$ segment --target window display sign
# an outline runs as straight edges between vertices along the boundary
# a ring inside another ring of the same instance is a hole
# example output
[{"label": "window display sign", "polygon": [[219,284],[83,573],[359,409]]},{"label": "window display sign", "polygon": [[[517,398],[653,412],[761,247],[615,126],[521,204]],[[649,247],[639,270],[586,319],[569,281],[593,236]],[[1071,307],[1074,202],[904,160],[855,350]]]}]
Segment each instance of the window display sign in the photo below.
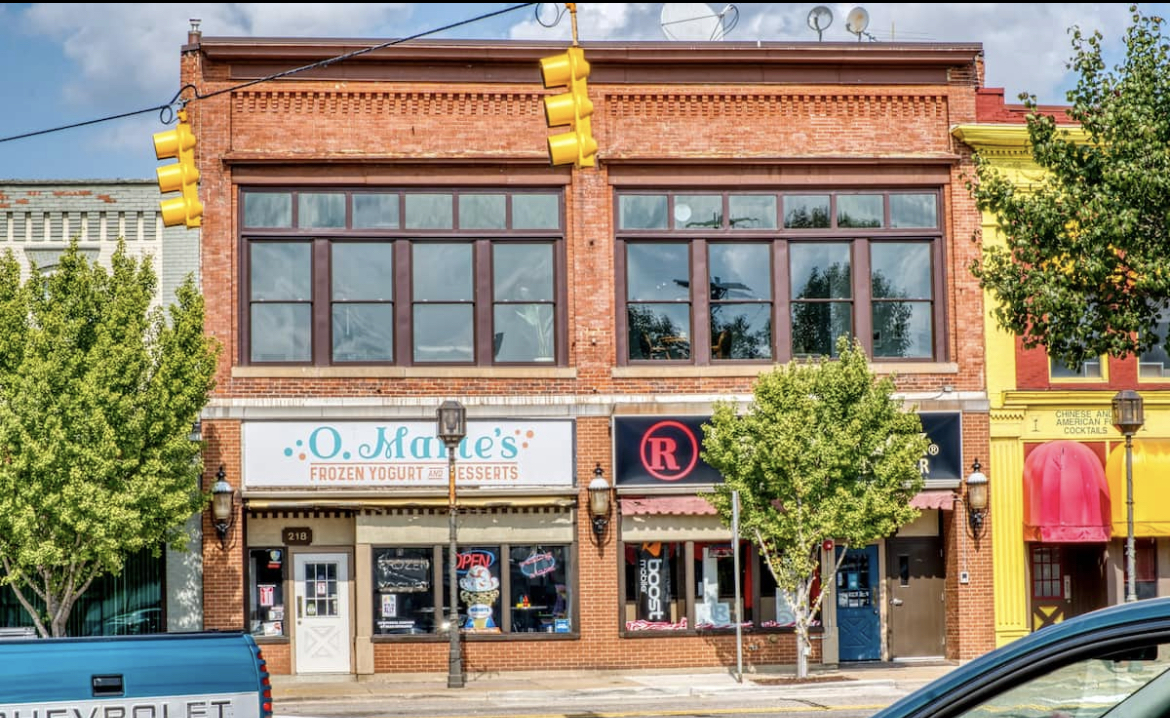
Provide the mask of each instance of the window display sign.
[{"label": "window display sign", "polygon": [[671,587],[669,565],[666,554],[667,545],[659,543],[644,543],[638,550],[636,579],[637,583],[637,619],[652,622],[670,621]]},{"label": "window display sign", "polygon": [[[327,423],[303,422],[244,422],[242,429],[244,488],[351,489],[357,487],[448,487],[448,448],[435,434],[435,421],[381,422],[340,421]],[[459,487],[503,488],[520,487],[573,487],[575,474],[575,423],[570,420],[531,420],[523,421],[468,421],[468,434],[456,451],[456,482]]]},{"label": "window display sign", "polygon": [[431,561],[426,558],[383,555],[377,558],[375,564],[377,590],[404,593],[430,591],[430,575]]}]

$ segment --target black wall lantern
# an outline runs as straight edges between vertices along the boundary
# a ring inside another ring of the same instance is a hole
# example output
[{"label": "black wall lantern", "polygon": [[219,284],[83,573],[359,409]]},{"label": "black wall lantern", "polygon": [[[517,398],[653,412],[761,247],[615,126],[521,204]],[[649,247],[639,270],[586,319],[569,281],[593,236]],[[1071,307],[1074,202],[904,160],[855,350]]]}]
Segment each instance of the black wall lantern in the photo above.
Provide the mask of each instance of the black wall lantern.
[{"label": "black wall lantern", "polygon": [[978,539],[982,536],[985,529],[985,520],[989,510],[989,481],[987,476],[981,472],[981,466],[977,458],[972,465],[973,472],[966,478],[966,504],[969,529],[973,538]]},{"label": "black wall lantern", "polygon": [[588,486],[589,498],[589,509],[593,532],[599,543],[605,533],[608,525],[611,506],[610,485],[604,477],[601,465],[598,463],[593,471],[594,477]]},{"label": "black wall lantern", "polygon": [[226,480],[226,473],[222,464],[216,474],[217,480],[212,488],[212,509],[213,523],[219,538],[221,549],[226,547],[226,537],[232,523],[234,504],[234,489]]}]

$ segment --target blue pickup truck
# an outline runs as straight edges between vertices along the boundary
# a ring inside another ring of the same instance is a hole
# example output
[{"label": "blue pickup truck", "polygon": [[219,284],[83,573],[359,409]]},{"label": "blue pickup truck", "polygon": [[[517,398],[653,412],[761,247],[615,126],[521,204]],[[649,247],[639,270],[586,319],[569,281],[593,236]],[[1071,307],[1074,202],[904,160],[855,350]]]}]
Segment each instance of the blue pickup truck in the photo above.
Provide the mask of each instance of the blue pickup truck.
[{"label": "blue pickup truck", "polygon": [[262,652],[249,634],[234,632],[195,632],[113,637],[0,639],[0,718],[84,718],[118,716],[138,718],[272,718],[271,684]]}]

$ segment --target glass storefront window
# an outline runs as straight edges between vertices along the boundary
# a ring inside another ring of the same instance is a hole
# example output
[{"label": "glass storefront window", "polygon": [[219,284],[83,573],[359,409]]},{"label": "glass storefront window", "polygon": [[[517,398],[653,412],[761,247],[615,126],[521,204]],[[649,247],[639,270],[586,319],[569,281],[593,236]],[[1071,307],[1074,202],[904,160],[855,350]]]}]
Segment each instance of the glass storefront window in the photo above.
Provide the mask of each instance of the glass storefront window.
[{"label": "glass storefront window", "polygon": [[683,568],[684,543],[646,542],[626,544],[625,551],[626,594],[624,604],[625,630],[630,631],[659,630],[687,630],[686,603]]},{"label": "glass storefront window", "polygon": [[[456,568],[458,601],[458,611],[464,633],[501,633],[500,586],[500,548],[496,546],[485,547],[458,547]],[[443,597],[449,596],[449,585],[447,581],[449,560],[445,551],[443,575],[444,582]]]},{"label": "glass storefront window", "polygon": [[511,632],[516,633],[550,632],[567,633],[572,630],[571,615],[571,597],[569,589],[567,558],[568,551],[566,546],[552,546],[533,545],[529,546],[512,546],[509,550],[509,561]]},{"label": "glass storefront window", "polygon": [[751,627],[754,615],[750,581],[746,580],[751,571],[750,546],[746,541],[740,543],[740,572],[738,578],[735,573],[735,561],[732,542],[696,543],[694,547],[694,575],[696,579],[696,628],[730,628],[735,626],[736,584],[738,580],[743,625]]},{"label": "glass storefront window", "polygon": [[248,553],[249,603],[249,630],[255,636],[287,636],[284,626],[285,617],[284,572],[286,553],[283,548],[251,548]]},{"label": "glass storefront window", "polygon": [[433,549],[429,547],[419,548],[377,548],[372,551],[374,590],[373,613],[374,618],[373,635],[431,634],[436,631],[436,609],[433,590]]}]

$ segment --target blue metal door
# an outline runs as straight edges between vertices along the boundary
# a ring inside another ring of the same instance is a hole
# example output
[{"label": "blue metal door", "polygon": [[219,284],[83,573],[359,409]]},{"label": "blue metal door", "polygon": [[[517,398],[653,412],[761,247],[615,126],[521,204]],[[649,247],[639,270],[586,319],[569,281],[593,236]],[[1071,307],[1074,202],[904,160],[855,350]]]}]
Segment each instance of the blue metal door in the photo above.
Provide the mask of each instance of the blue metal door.
[{"label": "blue metal door", "polygon": [[848,550],[836,578],[837,616],[839,635],[838,649],[840,661],[880,660],[881,655],[877,545],[872,545],[864,548]]}]

